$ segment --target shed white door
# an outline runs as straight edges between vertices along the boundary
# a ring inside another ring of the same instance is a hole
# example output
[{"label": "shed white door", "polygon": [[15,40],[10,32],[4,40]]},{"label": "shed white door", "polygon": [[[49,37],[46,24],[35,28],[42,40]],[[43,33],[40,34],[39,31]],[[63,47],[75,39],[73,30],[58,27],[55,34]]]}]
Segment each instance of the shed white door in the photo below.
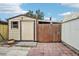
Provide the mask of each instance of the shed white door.
[{"label": "shed white door", "polygon": [[21,25],[22,29],[22,40],[30,40],[28,41],[34,40],[34,21],[23,21],[21,22],[22,26]]}]

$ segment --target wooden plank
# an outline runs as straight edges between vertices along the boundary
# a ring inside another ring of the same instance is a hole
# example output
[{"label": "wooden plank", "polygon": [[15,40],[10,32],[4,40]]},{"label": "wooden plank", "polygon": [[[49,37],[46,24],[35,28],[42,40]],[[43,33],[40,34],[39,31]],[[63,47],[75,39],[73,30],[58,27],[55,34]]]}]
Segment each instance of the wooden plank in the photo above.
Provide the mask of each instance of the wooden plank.
[{"label": "wooden plank", "polygon": [[49,30],[50,32],[49,28],[49,24],[39,24],[38,27],[39,27],[38,30],[38,38],[39,42],[51,42],[50,39],[50,34]]},{"label": "wooden plank", "polygon": [[60,37],[61,37],[60,31],[61,33],[60,29],[61,29],[59,24],[38,24],[37,28],[38,26],[37,34],[38,32],[37,39],[38,37],[38,42],[57,42],[61,41]]}]

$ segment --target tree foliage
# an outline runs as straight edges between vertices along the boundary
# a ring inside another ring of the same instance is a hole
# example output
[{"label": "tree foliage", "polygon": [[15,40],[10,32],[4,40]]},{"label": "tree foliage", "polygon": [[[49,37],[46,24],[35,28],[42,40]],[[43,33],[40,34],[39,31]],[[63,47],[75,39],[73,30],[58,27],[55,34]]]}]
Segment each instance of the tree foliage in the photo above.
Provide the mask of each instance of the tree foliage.
[{"label": "tree foliage", "polygon": [[36,12],[37,18],[43,20],[44,18],[44,13],[39,10],[36,10]]},{"label": "tree foliage", "polygon": [[29,10],[26,14],[26,16],[33,17],[31,18],[36,18],[42,20],[44,19],[44,13],[39,10],[36,10],[35,13],[31,10]]}]

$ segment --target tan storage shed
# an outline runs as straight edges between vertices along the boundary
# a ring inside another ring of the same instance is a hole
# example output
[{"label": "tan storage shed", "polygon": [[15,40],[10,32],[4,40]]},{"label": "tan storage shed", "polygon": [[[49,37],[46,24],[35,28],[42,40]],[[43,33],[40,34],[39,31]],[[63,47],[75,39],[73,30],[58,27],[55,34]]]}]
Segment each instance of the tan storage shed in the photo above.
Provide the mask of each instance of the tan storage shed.
[{"label": "tan storage shed", "polygon": [[35,19],[28,17],[24,15],[19,15],[8,19],[9,21],[8,20],[9,26],[9,39],[14,39],[18,41],[20,40],[25,41],[35,41],[36,39],[36,33],[35,35],[36,31],[35,33],[36,29],[36,22],[35,24],[36,20]]}]

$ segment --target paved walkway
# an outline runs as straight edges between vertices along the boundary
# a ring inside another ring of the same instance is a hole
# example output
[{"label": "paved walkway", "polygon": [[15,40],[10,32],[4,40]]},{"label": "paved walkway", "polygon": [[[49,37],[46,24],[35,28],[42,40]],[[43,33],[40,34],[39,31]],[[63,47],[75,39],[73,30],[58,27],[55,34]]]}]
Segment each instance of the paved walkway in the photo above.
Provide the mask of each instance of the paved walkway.
[{"label": "paved walkway", "polygon": [[30,49],[28,54],[26,55],[31,56],[77,56],[74,52],[69,49],[61,43],[38,43],[37,46]]}]

